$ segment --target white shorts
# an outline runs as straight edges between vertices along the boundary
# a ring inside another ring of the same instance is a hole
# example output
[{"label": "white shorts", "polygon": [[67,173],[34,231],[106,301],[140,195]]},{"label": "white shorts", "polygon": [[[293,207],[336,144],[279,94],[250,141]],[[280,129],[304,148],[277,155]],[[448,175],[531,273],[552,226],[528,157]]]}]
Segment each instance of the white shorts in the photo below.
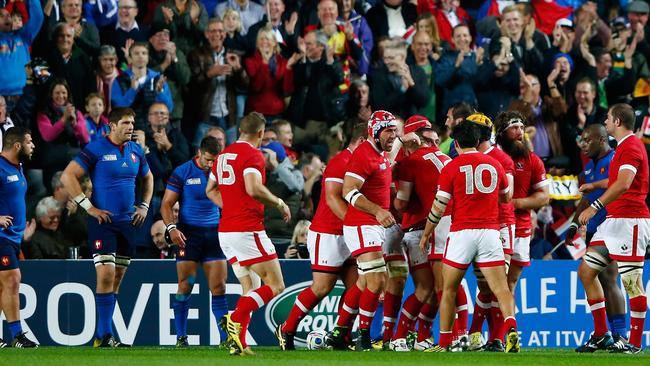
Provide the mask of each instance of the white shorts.
[{"label": "white shorts", "polygon": [[350,252],[347,247],[344,240],[343,235],[339,235],[315,232],[309,229],[307,239],[307,245],[310,256],[312,271],[318,271],[334,273],[338,273],[343,265],[351,257]]},{"label": "white shorts", "polygon": [[424,230],[416,230],[405,233],[402,241],[406,254],[411,271],[424,267],[429,268],[428,255],[420,249],[419,244]]},{"label": "white shorts", "polygon": [[442,260],[450,230],[451,224],[451,216],[447,215],[442,217],[435,229],[433,235],[433,244],[431,247],[428,259],[431,260]]},{"label": "white shorts", "polygon": [[513,251],[511,259],[511,265],[515,265],[521,267],[530,266],[530,246],[531,236],[525,237],[515,237],[514,240]]},{"label": "white shorts", "polygon": [[499,236],[499,231],[492,229],[466,229],[449,233],[449,239],[443,257],[443,263],[461,269],[466,269],[472,263],[478,267],[483,267],[500,266],[505,265],[505,259],[503,250]]},{"label": "white shorts", "polygon": [[604,222],[599,225],[590,243],[590,246],[600,246],[605,245],[609,253],[610,258],[617,261],[636,262],[643,262],[647,247],[650,241],[650,219],[643,218],[639,219],[631,218],[607,218]]},{"label": "white shorts", "polygon": [[503,249],[505,254],[512,255],[514,251],[514,245],[515,223],[510,225],[505,225],[501,227],[499,231]]},{"label": "white shorts", "polygon": [[402,244],[402,241],[405,234],[401,229],[399,225],[394,225],[388,228],[385,228],[385,239],[382,248],[386,262],[391,261],[407,261],[404,253],[404,248]]},{"label": "white shorts", "polygon": [[239,263],[240,266],[245,267],[262,262],[277,259],[277,255],[273,244],[268,237],[265,231],[259,231],[255,232],[219,232],[219,241],[222,249],[229,263]]},{"label": "white shorts", "polygon": [[364,253],[376,251],[381,252],[385,237],[385,227],[378,225],[363,225],[361,226],[343,226],[343,230],[345,243],[352,256],[356,258],[358,256]]}]

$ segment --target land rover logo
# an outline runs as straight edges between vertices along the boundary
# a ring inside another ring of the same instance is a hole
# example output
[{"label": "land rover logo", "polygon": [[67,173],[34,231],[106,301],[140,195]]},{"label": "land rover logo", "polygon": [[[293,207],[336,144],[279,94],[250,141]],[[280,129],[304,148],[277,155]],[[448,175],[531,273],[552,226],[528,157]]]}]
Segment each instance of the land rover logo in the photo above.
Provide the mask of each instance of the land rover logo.
[{"label": "land rover logo", "polygon": [[[306,337],[309,332],[316,329],[324,329],[328,332],[334,328],[338,313],[338,306],[345,288],[339,280],[332,291],[300,322],[294,339],[297,346],[306,346]],[[271,301],[266,308],[265,315],[266,322],[271,332],[274,332],[277,326],[286,320],[300,292],[311,285],[311,281],[306,281],[288,287],[282,294]]]}]

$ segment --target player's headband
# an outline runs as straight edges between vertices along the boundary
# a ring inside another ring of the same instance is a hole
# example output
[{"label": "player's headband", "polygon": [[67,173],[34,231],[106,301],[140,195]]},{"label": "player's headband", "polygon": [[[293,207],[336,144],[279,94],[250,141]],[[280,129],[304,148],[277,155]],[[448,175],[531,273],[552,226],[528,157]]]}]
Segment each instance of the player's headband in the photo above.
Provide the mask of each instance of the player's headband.
[{"label": "player's headband", "polygon": [[522,119],[517,117],[511,119],[506,123],[502,125],[498,132],[499,135],[506,131],[508,129],[512,127],[518,126],[519,127],[523,127],[525,126]]}]

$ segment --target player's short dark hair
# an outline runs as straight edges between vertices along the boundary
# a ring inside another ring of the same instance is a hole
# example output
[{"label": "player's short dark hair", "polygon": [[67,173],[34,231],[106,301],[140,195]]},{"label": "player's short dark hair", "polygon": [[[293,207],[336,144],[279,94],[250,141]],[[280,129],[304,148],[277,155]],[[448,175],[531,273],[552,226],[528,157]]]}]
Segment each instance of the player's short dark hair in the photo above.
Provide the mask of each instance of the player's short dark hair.
[{"label": "player's short dark hair", "polygon": [[475,108],[466,102],[459,102],[452,105],[449,109],[451,109],[452,116],[454,120],[459,119],[465,119],[476,112]]},{"label": "player's short dark hair", "polygon": [[126,107],[114,107],[109,114],[108,119],[110,124],[111,123],[116,124],[122,119],[126,117],[131,117],[135,118],[136,114],[134,110],[130,108]]},{"label": "player's short dark hair", "polygon": [[242,118],[240,122],[240,126],[239,128],[242,133],[247,134],[255,134],[264,129],[266,122],[265,117],[261,113],[257,112],[251,112]]},{"label": "player's short dark hair", "polygon": [[355,141],[360,138],[363,137],[367,137],[368,133],[367,123],[363,122],[359,122],[359,123],[354,124],[350,129],[348,136],[348,141],[350,142]]},{"label": "player's short dark hair", "polygon": [[478,146],[479,140],[479,131],[478,126],[474,123],[464,121],[456,125],[452,130],[452,137],[458,144],[460,148],[474,148]]},{"label": "player's short dark hair", "polygon": [[610,112],[613,119],[619,119],[624,127],[628,130],[634,130],[635,122],[636,118],[635,117],[634,109],[630,105],[623,103],[619,103],[610,107]]},{"label": "player's short dark hair", "polygon": [[479,143],[480,143],[491,140],[492,132],[492,128],[487,126],[477,124],[476,127],[478,128],[479,134]]},{"label": "player's short dark hair", "polygon": [[601,140],[608,141],[608,134],[604,125],[600,124],[590,124],[592,125],[587,125],[584,129],[584,131],[590,133],[593,137],[597,137],[601,139]]},{"label": "player's short dark hair", "polygon": [[25,139],[26,135],[31,135],[31,131],[28,128],[15,126],[10,128],[4,132],[3,137],[3,151],[11,149],[15,143],[23,143]]},{"label": "player's short dark hair", "polygon": [[217,155],[220,151],[220,146],[218,141],[215,137],[211,136],[206,136],[201,140],[199,149],[204,153],[208,153],[212,155]]}]

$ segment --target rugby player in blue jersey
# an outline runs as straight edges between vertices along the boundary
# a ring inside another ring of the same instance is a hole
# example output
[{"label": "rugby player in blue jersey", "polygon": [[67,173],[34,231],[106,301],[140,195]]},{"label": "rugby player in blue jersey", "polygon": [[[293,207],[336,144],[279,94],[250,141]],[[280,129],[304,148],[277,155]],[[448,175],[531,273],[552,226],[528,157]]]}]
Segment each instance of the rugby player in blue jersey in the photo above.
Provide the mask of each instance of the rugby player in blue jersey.
[{"label": "rugby player in blue jersey", "polygon": [[[4,132],[3,141],[3,148],[0,154],[0,312],[4,311],[5,317],[9,326],[12,339],[11,346],[18,348],[33,348],[39,346],[26,337],[21,326],[19,309],[20,307],[19,290],[21,275],[18,265],[21,241],[26,227],[26,205],[25,196],[27,189],[27,184],[21,162],[30,160],[35,147],[33,143],[30,130],[19,127],[13,127]],[[8,345],[0,338],[0,349]]]},{"label": "rugby player in blue jersey", "polygon": [[[135,112],[129,108],[114,108],[109,115],[110,134],[103,138],[88,144],[68,165],[62,175],[61,180],[70,195],[80,207],[88,211],[88,241],[93,256],[97,277],[96,293],[95,297],[98,320],[94,347],[127,347],[112,335],[112,319],[119,287],[135,251],[136,228],[144,223],[153,193],[153,177],[146,160],[142,144],[131,141],[134,130]],[[87,197],[81,190],[79,179],[87,173],[90,177],[93,189],[91,197]],[[142,178],[140,200],[136,202],[136,180]]]},{"label": "rugby player in blue jersey", "polygon": [[[585,183],[580,187],[580,191],[584,194],[577,207],[572,224],[567,232],[565,241],[565,245],[573,245],[573,239],[579,227],[578,218],[583,210],[601,196],[607,190],[610,163],[614,155],[614,150],[609,147],[607,131],[602,124],[593,124],[586,127],[581,136],[580,147],[584,154],[590,159],[585,166],[583,173]],[[618,268],[616,262],[613,261],[597,276],[604,290],[606,311],[614,342],[623,343],[627,336],[626,308],[625,299],[618,285]],[[605,208],[596,213],[586,226],[586,243],[589,244],[599,225],[605,220],[607,213]],[[577,352],[585,352],[590,350],[582,346],[577,348]]]},{"label": "rugby player in blue jersey", "polygon": [[[227,275],[226,259],[219,244],[218,229],[220,210],[206,195],[206,186],[210,170],[221,148],[219,142],[215,137],[207,136],[202,139],[198,153],[194,158],[176,168],[168,180],[166,190],[163,197],[160,210],[169,237],[175,245],[176,263],[178,278],[178,289],[173,306],[177,336],[177,347],[188,347],[187,324],[189,308],[189,301],[196,276],[198,263],[202,263],[212,297],[212,311],[217,321],[229,312],[225,294],[225,286]],[[178,223],[174,220],[173,207],[177,202],[181,203],[178,218]],[[220,329],[221,341],[225,340],[227,334]]]}]

